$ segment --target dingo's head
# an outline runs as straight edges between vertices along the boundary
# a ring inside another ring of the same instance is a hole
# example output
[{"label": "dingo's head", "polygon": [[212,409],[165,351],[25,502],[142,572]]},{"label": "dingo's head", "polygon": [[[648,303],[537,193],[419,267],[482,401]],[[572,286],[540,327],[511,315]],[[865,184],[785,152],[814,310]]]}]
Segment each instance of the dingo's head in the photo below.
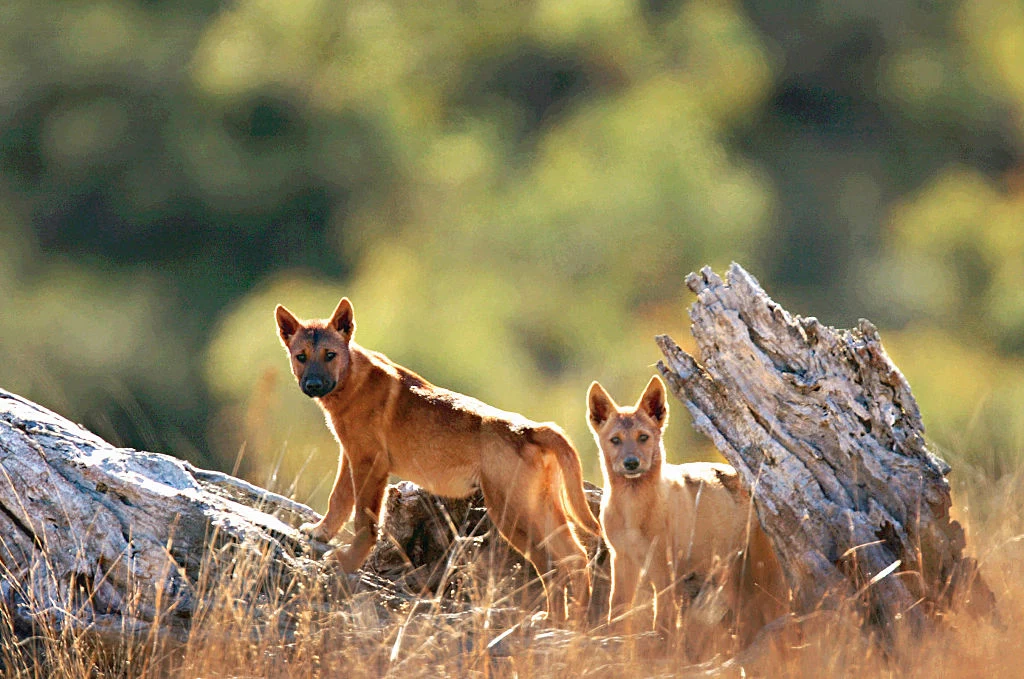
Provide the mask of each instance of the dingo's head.
[{"label": "dingo's head", "polygon": [[282,305],[276,306],[275,313],[279,337],[289,354],[292,370],[303,393],[311,397],[325,397],[347,378],[350,362],[349,344],[355,329],[353,308],[348,298],[342,298],[329,320],[300,321]]},{"label": "dingo's head", "polygon": [[662,448],[662,433],[668,418],[668,407],[663,383],[658,376],[653,376],[643,394],[633,407],[619,407],[598,382],[593,382],[588,392],[588,423],[602,454],[602,464],[606,478],[610,480],[620,476],[629,479],[635,479],[660,468],[663,457]]}]

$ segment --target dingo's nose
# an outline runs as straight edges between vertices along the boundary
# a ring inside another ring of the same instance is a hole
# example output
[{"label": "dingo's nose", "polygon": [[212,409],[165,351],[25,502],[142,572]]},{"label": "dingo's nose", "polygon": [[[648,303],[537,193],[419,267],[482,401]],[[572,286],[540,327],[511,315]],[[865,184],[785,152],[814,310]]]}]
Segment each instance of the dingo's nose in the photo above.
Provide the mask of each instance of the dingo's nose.
[{"label": "dingo's nose", "polygon": [[306,395],[312,397],[318,397],[323,396],[330,392],[333,385],[328,385],[327,381],[321,378],[312,376],[302,381],[301,388]]},{"label": "dingo's nose", "polygon": [[625,458],[622,463],[624,470],[628,472],[633,472],[639,469],[640,465],[640,461],[636,456],[632,456],[632,455]]}]

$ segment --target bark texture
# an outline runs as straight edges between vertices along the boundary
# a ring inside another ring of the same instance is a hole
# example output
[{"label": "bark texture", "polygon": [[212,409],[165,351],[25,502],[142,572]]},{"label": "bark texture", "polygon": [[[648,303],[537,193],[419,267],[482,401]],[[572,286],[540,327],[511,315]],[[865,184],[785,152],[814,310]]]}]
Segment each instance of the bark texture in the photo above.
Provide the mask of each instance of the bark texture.
[{"label": "bark texture", "polygon": [[991,594],[977,576],[976,561],[964,556],[964,531],[950,516],[949,465],[927,449],[920,413],[907,381],[885,353],[876,328],[863,319],[853,331],[829,328],[813,317],[793,316],[769,298],[754,278],[734,263],[723,280],[708,268],[686,279],[697,298],[689,310],[698,356],[691,356],[666,335],[656,338],[665,358],[657,366],[673,393],[688,407],[697,428],[709,436],[752,493],[759,520],[775,546],[794,592],[794,605],[799,613],[855,600],[870,620],[889,631],[898,620],[917,628],[930,614],[967,600],[977,607],[991,606]]},{"label": "bark texture", "polygon": [[[544,607],[543,589],[531,565],[500,536],[489,517],[480,491],[466,499],[448,499],[429,494],[411,482],[402,481],[390,486],[385,496],[380,540],[364,566],[364,570],[391,583],[413,596],[439,597],[457,607],[463,602],[500,600],[498,605],[534,609]],[[591,620],[597,622],[605,619],[610,587],[608,553],[599,540],[583,533],[582,538],[589,553],[594,555],[592,574]],[[599,513],[602,490],[585,481],[585,492],[595,516]]]},{"label": "bark texture", "polygon": [[0,390],[0,571],[4,582],[2,602],[17,626],[27,630],[44,619],[48,625],[143,633],[160,617],[162,632],[185,626],[197,607],[195,597],[201,568],[212,552],[234,549],[254,549],[268,551],[275,572],[252,584],[254,592],[304,571],[301,554],[316,550],[292,526],[319,518],[311,508],[224,474],[202,470],[167,455],[117,448],[71,422],[19,396]]}]

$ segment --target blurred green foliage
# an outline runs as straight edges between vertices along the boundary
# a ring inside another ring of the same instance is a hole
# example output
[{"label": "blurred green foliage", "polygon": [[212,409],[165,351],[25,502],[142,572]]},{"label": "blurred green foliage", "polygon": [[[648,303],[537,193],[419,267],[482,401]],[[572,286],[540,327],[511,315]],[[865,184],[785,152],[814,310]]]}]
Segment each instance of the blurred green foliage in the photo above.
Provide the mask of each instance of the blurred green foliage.
[{"label": "blurred green foliage", "polygon": [[[0,347],[0,385],[51,406],[119,443],[179,454],[288,489],[301,470],[298,496],[323,502],[337,453],[315,407],[294,387],[274,331],[272,308],[281,301],[301,316],[326,316],[343,293],[355,302],[358,340],[448,387],[569,429],[595,479],[597,460],[584,423],[584,393],[597,378],[622,402],[634,400],[658,360],[653,334],[688,338],[686,272],[741,261],[788,309],[845,327],[869,316],[913,386],[936,444],[947,456],[973,459],[997,476],[1022,447],[1024,379],[1024,5],[993,0],[870,3],[703,0],[549,0],[475,3],[362,0],[106,1],[8,0],[0,9]],[[711,453],[677,406],[669,444],[674,461]]]}]

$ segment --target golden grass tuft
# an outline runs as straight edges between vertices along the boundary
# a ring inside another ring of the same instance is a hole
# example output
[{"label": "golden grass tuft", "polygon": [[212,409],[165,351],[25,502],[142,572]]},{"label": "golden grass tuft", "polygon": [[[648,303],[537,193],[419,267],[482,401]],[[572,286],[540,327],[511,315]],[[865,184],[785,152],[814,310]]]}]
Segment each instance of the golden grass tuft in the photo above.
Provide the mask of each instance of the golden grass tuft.
[{"label": "golden grass tuft", "polygon": [[[255,546],[222,546],[209,552],[193,597],[197,603],[187,630],[177,633],[177,612],[167,603],[152,616],[154,624],[134,630],[76,625],[73,600],[44,611],[38,602],[18,599],[19,591],[10,581],[5,582],[0,615],[0,675],[13,678],[160,677],[344,677],[348,679],[387,677],[658,677],[965,677],[1019,677],[1024,671],[1024,502],[1020,494],[1022,471],[994,482],[968,472],[960,475],[957,510],[969,533],[968,551],[980,560],[983,575],[998,600],[998,618],[976,618],[965,612],[952,612],[938,625],[921,636],[897,635],[894,652],[886,654],[868,639],[853,616],[823,613],[804,622],[800,639],[762,645],[732,658],[720,655],[695,665],[678,653],[664,652],[650,636],[614,637],[598,628],[585,633],[551,627],[539,615],[514,607],[513,580],[491,579],[464,592],[467,604],[455,607],[441,600],[415,599],[363,583],[346,594],[341,576],[328,577],[318,568],[301,577],[279,578],[268,551]],[[11,612],[12,601],[35,613],[33,626]]]}]

